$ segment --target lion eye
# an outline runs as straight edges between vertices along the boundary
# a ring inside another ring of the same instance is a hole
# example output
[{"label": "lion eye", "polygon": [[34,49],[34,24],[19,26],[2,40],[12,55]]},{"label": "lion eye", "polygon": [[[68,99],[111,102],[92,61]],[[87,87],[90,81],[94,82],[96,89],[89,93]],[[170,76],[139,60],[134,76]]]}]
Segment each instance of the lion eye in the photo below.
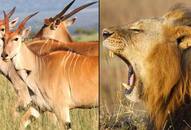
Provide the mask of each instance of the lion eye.
[{"label": "lion eye", "polygon": [[130,29],[130,30],[138,33],[139,32],[143,32],[143,30],[141,29]]}]

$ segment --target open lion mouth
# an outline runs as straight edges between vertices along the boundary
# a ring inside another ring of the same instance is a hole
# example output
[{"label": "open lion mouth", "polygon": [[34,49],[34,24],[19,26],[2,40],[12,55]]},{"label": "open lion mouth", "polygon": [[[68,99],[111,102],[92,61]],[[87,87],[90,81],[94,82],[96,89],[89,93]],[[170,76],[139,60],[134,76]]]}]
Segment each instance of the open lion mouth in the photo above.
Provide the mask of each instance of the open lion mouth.
[{"label": "open lion mouth", "polygon": [[127,83],[122,83],[122,86],[125,87],[125,94],[129,94],[133,91],[136,80],[136,77],[135,72],[132,65],[131,64],[128,60],[119,54],[115,53],[111,51],[109,51],[109,55],[112,59],[114,55],[118,56],[120,58],[127,64],[128,68],[128,79]]}]

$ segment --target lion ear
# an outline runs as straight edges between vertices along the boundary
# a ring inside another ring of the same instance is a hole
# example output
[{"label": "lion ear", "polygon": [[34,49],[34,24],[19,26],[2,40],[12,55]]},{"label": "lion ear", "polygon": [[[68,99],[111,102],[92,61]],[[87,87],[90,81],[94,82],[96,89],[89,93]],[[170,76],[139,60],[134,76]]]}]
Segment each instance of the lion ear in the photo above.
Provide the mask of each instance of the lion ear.
[{"label": "lion ear", "polygon": [[183,49],[187,49],[187,48],[191,47],[191,28],[187,26],[178,26],[180,27],[176,27],[175,30],[175,35],[174,35],[176,39],[176,42],[179,47],[179,48]]},{"label": "lion ear", "polygon": [[182,37],[181,37],[177,39],[177,43],[179,47],[179,48],[183,49],[183,50],[191,47],[191,37],[188,37],[184,36]]}]

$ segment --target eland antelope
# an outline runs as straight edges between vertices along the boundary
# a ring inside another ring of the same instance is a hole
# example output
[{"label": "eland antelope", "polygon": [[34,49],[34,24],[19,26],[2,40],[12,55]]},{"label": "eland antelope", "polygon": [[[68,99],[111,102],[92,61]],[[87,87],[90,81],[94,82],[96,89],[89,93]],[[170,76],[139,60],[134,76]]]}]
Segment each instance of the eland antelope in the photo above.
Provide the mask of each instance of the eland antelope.
[{"label": "eland antelope", "polygon": [[75,1],[76,0],[72,0],[62,11],[55,16],[53,17],[48,18],[44,20],[44,24],[37,34],[36,34],[35,38],[45,38],[57,40],[64,43],[67,42],[73,42],[72,38],[67,28],[68,27],[73,24],[76,20],[76,18],[69,19],[69,18],[83,9],[96,3],[98,2],[92,2],[81,6],[75,9],[69,13],[67,14],[65,14],[67,11]]},{"label": "eland antelope", "polygon": [[[98,42],[74,42],[72,39],[71,35],[70,35],[68,30],[67,27],[73,24],[76,20],[76,18],[69,19],[69,18],[83,9],[96,3],[98,2],[92,2],[81,6],[75,9],[69,13],[65,15],[66,11],[70,8],[75,1],[76,0],[72,0],[60,13],[53,17],[48,18],[44,20],[44,24],[40,30],[36,35],[35,38],[46,39],[53,39],[58,41],[63,44],[61,44],[57,45],[51,44],[55,42],[43,42],[45,41],[38,43],[40,42],[34,42],[30,43],[30,46],[36,50],[36,48],[40,49],[41,47],[41,51],[45,48],[46,52],[49,47],[49,52],[52,50],[59,50],[62,48],[68,48],[77,52],[83,55],[94,56],[98,56]],[[49,45],[44,45],[44,43],[49,43]]]},{"label": "eland antelope", "polygon": [[26,73],[19,73],[22,78],[31,89],[35,91],[37,87],[37,93],[43,97],[35,97],[36,98],[40,98],[43,100],[38,105],[45,108],[46,110],[54,112],[61,126],[71,130],[71,123],[69,114],[69,110],[75,108],[79,107],[84,108],[96,107],[98,104],[98,56],[88,56],[82,55],[68,51],[55,51],[45,55],[39,55],[32,52],[28,46],[24,43],[22,39],[28,35],[30,31],[30,29],[24,27],[28,19],[34,15],[31,15],[25,18],[14,32],[9,31],[9,19],[4,11],[5,19],[5,26],[4,47],[3,51],[2,56],[6,61],[11,60],[15,66],[16,70],[21,71]]},{"label": "eland antelope", "polygon": [[[14,89],[16,92],[18,96],[16,97],[18,98],[14,108],[14,114],[16,114],[16,108],[20,107],[21,108],[26,108],[26,107],[31,101],[31,99],[28,91],[27,86],[17,73],[12,63],[10,62],[4,62],[2,59],[2,57],[0,57],[0,70],[4,76],[6,76],[12,84]],[[0,20],[0,55],[2,54],[3,50],[3,46],[4,42],[3,39],[5,32],[5,25],[4,20]],[[9,22],[10,29],[14,29],[12,28],[15,27],[18,21],[18,18],[15,18],[15,19]],[[15,11],[16,7],[14,7],[7,15],[9,19],[12,16]]]},{"label": "eland antelope", "polygon": [[79,44],[74,42],[66,43],[59,42],[55,40],[51,39],[44,39],[40,40],[34,40],[26,43],[27,45],[31,50],[39,55],[44,55],[54,51],[68,50],[73,51],[82,55],[91,56],[98,56],[98,49],[99,47],[97,42],[83,42],[79,43]]},{"label": "eland antelope", "polygon": [[[43,106],[43,104],[46,104],[43,99],[42,96],[39,91],[38,88],[31,90],[30,88],[30,96],[26,84],[21,80],[13,66],[10,62],[8,63],[5,62],[1,60],[0,63],[1,63],[0,68],[5,76],[7,76],[9,80],[10,79],[13,84],[13,86],[16,91],[18,95],[18,99],[19,99],[16,105],[15,104],[15,108],[18,108],[18,106],[26,109],[26,107],[30,102],[32,97],[33,104],[34,102],[37,107],[40,107],[41,112],[47,110],[45,109],[50,108],[46,105]],[[47,43],[47,40],[46,42],[42,40],[37,40],[30,43],[26,45],[36,53],[36,54],[43,55],[44,52],[48,53],[48,48],[49,50],[51,46],[51,51],[54,51],[55,49],[59,50],[58,49],[62,50],[63,49],[68,49],[68,44],[60,44],[60,42],[57,44],[53,42],[49,42],[48,44],[44,44],[42,43]],[[98,44],[94,42],[87,42],[79,45],[73,44],[74,43],[69,44],[69,48],[80,53],[80,54],[89,55],[98,55],[98,52],[92,51],[88,51],[92,49],[92,46],[90,45],[94,45],[96,44],[98,49]],[[23,126],[24,124],[25,127],[30,124],[31,120],[31,116],[38,118],[40,113],[34,107],[30,107],[23,117],[21,121],[21,126]],[[16,25],[18,18],[9,23],[10,28],[15,27],[12,25]],[[3,43],[2,41],[1,51],[2,52]],[[4,24],[3,24],[2,28],[5,29],[5,28]],[[4,29],[2,33],[4,35],[5,30]],[[82,48],[85,44],[86,48]],[[2,19],[2,23],[4,23],[4,21]],[[57,46],[52,46],[55,45]],[[31,99],[30,97],[31,95]]]},{"label": "eland antelope", "polygon": [[[39,93],[38,88],[37,90],[32,90],[28,88],[26,84],[21,78],[16,71],[14,66],[11,61],[6,62],[4,61],[3,60],[1,56],[0,58],[0,70],[4,76],[6,76],[11,83],[12,83],[13,87],[17,94],[17,101],[15,105],[13,113],[15,114],[13,115],[17,114],[17,108],[26,109],[27,109],[27,106],[29,106],[33,98],[33,100],[37,105],[41,103],[37,103],[39,102],[42,102],[42,96],[39,94],[39,96],[35,96]],[[26,126],[30,123],[30,119],[29,119],[31,115],[36,118],[40,117],[38,112],[35,108],[31,107],[29,109],[23,117],[22,119],[23,121],[21,122],[27,122],[25,123],[20,123],[23,124]],[[3,50],[4,42],[5,28],[5,24],[4,20],[0,20],[0,29],[1,27],[0,34],[0,54],[2,54]],[[18,20],[18,18],[15,19],[9,22],[9,25],[10,29],[14,29],[12,28],[17,24]],[[15,11],[15,8],[13,8],[7,15],[8,19]],[[30,111],[30,114],[26,114],[29,113]],[[36,14],[35,12],[34,16]],[[41,110],[43,110],[42,107]]]},{"label": "eland antelope", "polygon": [[[4,20],[0,20],[0,38],[2,38],[5,32],[5,29]],[[19,19],[18,17],[16,18],[11,21],[10,21],[9,25],[11,29],[15,27]],[[16,7],[15,7],[10,11],[9,11],[7,15],[8,15],[9,18],[12,16],[15,11]]]}]

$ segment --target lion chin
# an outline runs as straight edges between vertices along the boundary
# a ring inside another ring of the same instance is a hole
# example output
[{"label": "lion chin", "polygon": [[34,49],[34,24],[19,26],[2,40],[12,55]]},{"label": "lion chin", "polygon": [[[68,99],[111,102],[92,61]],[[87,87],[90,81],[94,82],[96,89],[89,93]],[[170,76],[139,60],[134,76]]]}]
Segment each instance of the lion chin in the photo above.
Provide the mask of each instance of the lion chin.
[{"label": "lion chin", "polygon": [[[126,88],[126,97],[135,102],[144,102],[154,126],[153,130],[191,130],[191,50],[190,46],[191,40],[191,9],[176,5],[173,9],[165,14],[162,18],[141,20],[123,29],[124,28],[113,29],[115,28],[104,29],[103,34],[104,40],[103,42],[105,47],[123,60],[128,66],[128,83],[122,83],[122,86]],[[115,48],[118,49],[120,45],[121,52],[116,53]],[[115,42],[115,37],[119,41]],[[121,41],[118,39],[124,39]]]}]

